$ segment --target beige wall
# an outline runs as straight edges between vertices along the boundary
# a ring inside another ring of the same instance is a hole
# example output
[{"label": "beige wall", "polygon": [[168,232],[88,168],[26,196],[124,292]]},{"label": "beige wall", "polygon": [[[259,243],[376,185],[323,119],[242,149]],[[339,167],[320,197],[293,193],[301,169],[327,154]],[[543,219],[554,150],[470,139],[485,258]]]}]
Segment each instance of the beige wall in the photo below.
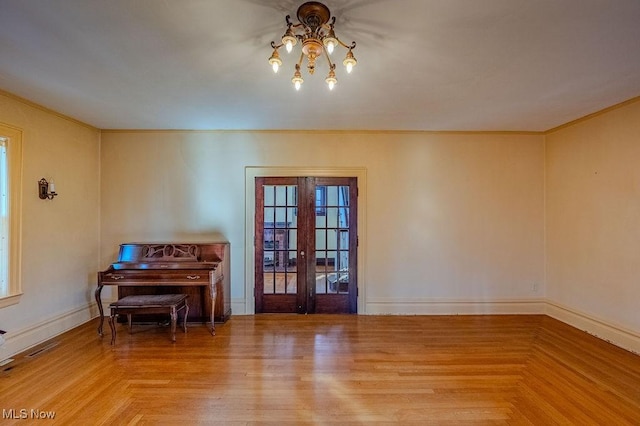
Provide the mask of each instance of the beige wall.
[{"label": "beige wall", "polygon": [[[543,228],[544,136],[531,134],[457,134],[382,132],[113,132],[102,133],[102,171],[101,266],[105,267],[116,259],[118,244],[130,241],[202,240],[221,238],[231,241],[232,294],[235,314],[248,302],[253,307],[250,292],[245,290],[245,270],[252,260],[245,258],[245,167],[265,166],[316,168],[361,168],[366,170],[367,199],[360,209],[366,216],[366,228],[360,230],[365,267],[360,283],[366,291],[365,313],[428,313],[437,311],[433,302],[496,302],[533,300],[542,297],[544,289]],[[460,305],[447,305],[444,309],[451,313],[460,312]],[[494,311],[490,304],[470,309]]]},{"label": "beige wall", "polygon": [[[99,131],[60,116],[0,92],[0,121],[23,130],[22,259],[22,285],[23,295],[19,304],[0,309],[0,328],[8,331],[6,344],[0,348],[0,359],[75,326],[94,315],[89,308],[95,286],[95,275],[99,260]],[[59,196],[52,201],[38,199],[37,181],[43,177],[54,179]]]},{"label": "beige wall", "polygon": [[640,340],[640,102],[637,101],[546,135],[546,212],[547,222],[546,243],[547,295],[551,303],[567,308],[577,314],[631,331]]},{"label": "beige wall", "polygon": [[[0,348],[0,359],[81,323],[96,314],[93,299],[96,272],[115,260],[118,244],[128,241],[204,240],[227,239],[232,243],[232,293],[235,314],[251,313],[251,258],[244,221],[252,214],[245,180],[254,167],[295,168],[314,170],[359,170],[366,192],[361,204],[361,313],[433,313],[546,312],[595,333],[602,330],[622,339],[622,347],[638,347],[640,324],[637,308],[640,255],[635,249],[640,238],[640,173],[636,163],[640,153],[640,101],[632,103],[548,134],[389,132],[279,132],[105,131],[101,132],[0,92],[0,121],[23,130],[24,157],[23,180],[23,292],[21,304],[0,309],[0,328],[9,330],[7,344]],[[52,201],[38,200],[36,183],[41,177],[54,178],[60,196]]]}]

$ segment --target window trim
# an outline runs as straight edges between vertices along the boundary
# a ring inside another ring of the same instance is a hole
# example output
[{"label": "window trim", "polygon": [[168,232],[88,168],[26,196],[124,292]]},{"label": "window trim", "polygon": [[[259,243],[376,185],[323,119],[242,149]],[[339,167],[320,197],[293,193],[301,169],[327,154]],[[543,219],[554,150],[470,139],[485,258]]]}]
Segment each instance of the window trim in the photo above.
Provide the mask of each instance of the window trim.
[{"label": "window trim", "polygon": [[0,122],[0,136],[8,139],[7,149],[9,206],[9,290],[8,295],[4,296],[0,296],[0,308],[1,308],[19,303],[22,292],[21,269],[21,261],[22,229],[21,224],[22,212],[22,179],[23,157],[23,146],[22,142],[23,136],[22,130]]}]

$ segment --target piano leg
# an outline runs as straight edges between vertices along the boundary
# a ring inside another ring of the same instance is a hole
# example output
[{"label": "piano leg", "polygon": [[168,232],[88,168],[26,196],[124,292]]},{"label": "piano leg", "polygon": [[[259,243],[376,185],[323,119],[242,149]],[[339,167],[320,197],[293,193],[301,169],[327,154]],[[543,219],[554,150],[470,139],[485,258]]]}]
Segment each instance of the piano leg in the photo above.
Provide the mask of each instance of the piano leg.
[{"label": "piano leg", "polygon": [[188,305],[185,300],[185,310],[183,324],[183,330],[186,334],[187,330],[187,319],[189,311],[189,305]]},{"label": "piano leg", "polygon": [[213,337],[214,335],[215,337],[215,312],[216,298],[217,294],[215,290],[215,285],[214,283],[213,288],[211,294],[211,318],[210,316],[211,323],[211,327],[210,331]]},{"label": "piano leg", "polygon": [[102,285],[98,285],[97,289],[95,291],[95,297],[98,307],[100,315],[100,319],[98,327],[98,333],[100,337],[103,337],[103,332],[104,314],[102,305],[101,298]]}]

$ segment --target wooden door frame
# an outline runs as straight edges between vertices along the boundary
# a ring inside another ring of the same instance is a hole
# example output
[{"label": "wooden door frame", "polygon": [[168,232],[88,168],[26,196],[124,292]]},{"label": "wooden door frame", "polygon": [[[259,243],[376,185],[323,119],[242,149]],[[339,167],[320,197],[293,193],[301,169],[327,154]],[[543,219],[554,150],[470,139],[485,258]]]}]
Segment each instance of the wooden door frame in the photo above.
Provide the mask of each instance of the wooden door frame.
[{"label": "wooden door frame", "polygon": [[358,295],[358,314],[366,314],[366,282],[365,278],[366,242],[366,168],[323,168],[271,167],[246,166],[245,171],[245,243],[244,270],[245,283],[244,296],[245,314],[255,314],[255,297],[254,293],[255,279],[254,241],[255,237],[255,177],[292,177],[305,176],[328,177],[357,177],[358,191],[358,235],[359,243],[357,255]]}]

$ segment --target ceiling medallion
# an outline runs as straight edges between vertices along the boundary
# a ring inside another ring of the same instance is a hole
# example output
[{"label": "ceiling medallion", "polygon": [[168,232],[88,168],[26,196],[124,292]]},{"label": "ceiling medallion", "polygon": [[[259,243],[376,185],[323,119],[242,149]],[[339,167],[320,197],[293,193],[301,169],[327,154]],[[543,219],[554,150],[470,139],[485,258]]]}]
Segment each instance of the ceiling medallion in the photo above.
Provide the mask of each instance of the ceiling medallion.
[{"label": "ceiling medallion", "polygon": [[284,46],[289,54],[299,42],[301,47],[300,57],[295,66],[295,70],[292,82],[298,91],[304,81],[300,69],[301,65],[305,57],[307,58],[307,70],[310,75],[314,74],[316,67],[316,60],[324,54],[328,63],[329,71],[325,81],[331,91],[337,82],[335,70],[336,66],[332,61],[330,57],[336,47],[341,46],[348,49],[343,64],[349,74],[357,62],[352,52],[356,45],[355,41],[348,45],[342,42],[336,35],[334,31],[335,17],[331,17],[331,13],[327,6],[319,2],[306,2],[299,7],[297,11],[298,24],[293,24],[290,20],[290,15],[285,16],[287,28],[281,39],[281,43],[277,44],[272,41],[271,45],[274,49],[269,61],[275,73],[283,63],[279,55],[279,49]]}]

